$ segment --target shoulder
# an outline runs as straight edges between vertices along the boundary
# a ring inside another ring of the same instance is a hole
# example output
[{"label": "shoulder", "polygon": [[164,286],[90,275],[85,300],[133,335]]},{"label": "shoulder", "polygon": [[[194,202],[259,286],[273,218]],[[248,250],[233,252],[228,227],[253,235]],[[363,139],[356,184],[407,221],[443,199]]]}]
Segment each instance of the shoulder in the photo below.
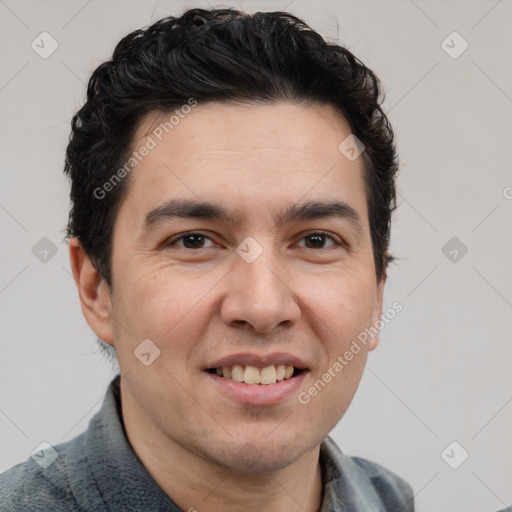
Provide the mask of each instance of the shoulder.
[{"label": "shoulder", "polygon": [[414,494],[410,485],[402,478],[390,470],[372,461],[362,458],[345,455],[331,437],[327,437],[322,445],[323,453],[323,458],[331,485],[333,500],[339,500],[342,495],[344,501],[351,500],[351,504],[354,510],[370,510],[414,512]]},{"label": "shoulder", "polygon": [[0,474],[0,512],[19,512],[29,510],[51,510],[55,512],[71,512],[79,510],[68,482],[66,467],[66,461],[67,451],[70,441],[36,453],[35,457],[40,456],[41,463],[36,462],[31,456],[25,461]]},{"label": "shoulder", "polygon": [[357,457],[350,457],[351,461],[364,472],[378,495],[389,510],[395,510],[395,507],[406,512],[414,510],[414,494],[411,486],[402,478],[390,470],[372,461]]}]

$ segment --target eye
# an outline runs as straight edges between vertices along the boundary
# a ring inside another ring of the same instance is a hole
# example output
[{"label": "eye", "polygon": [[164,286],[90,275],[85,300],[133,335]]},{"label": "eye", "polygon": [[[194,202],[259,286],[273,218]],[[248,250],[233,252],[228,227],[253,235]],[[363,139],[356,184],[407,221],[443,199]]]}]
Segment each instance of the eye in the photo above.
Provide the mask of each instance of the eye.
[{"label": "eye", "polygon": [[[180,235],[168,241],[164,246],[176,246],[188,249],[202,249],[216,246],[215,243],[206,235],[200,232],[189,232]],[[324,249],[338,245],[338,246],[342,245],[334,237],[323,231],[310,232],[302,238],[298,245],[300,247],[311,249]],[[211,245],[204,245],[209,241]],[[330,242],[326,247],[326,242],[330,241]],[[301,244],[305,241],[304,245]]]},{"label": "eye", "polygon": [[[305,245],[305,248],[312,249],[322,249],[336,245],[342,245],[336,241],[334,237],[324,232],[313,232],[308,234],[304,236],[301,240],[308,240]],[[332,242],[330,246],[325,247],[326,240],[330,240]]]},{"label": "eye", "polygon": [[[169,246],[177,245],[184,248],[189,249],[199,249],[211,247],[215,245],[205,246],[204,244],[207,239],[212,243],[211,239],[204,234],[199,232],[189,232],[172,239],[164,245]],[[183,242],[183,244],[179,244],[178,242]]]}]

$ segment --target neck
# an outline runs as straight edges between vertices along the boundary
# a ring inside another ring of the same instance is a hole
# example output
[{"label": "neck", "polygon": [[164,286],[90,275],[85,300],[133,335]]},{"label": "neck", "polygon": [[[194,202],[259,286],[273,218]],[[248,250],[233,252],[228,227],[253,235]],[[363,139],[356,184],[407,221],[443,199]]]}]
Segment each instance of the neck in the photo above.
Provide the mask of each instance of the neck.
[{"label": "neck", "polygon": [[137,414],[132,414],[132,409],[123,401],[123,415],[125,428],[130,445],[145,468],[160,487],[182,510],[189,512],[224,512],[228,510],[243,510],[247,512],[274,512],[286,510],[300,510],[306,512],[319,512],[322,501],[322,482],[319,461],[319,446],[304,455],[288,467],[264,474],[252,472],[242,473],[233,471],[197,455],[171,439],[150,423],[142,422]]}]

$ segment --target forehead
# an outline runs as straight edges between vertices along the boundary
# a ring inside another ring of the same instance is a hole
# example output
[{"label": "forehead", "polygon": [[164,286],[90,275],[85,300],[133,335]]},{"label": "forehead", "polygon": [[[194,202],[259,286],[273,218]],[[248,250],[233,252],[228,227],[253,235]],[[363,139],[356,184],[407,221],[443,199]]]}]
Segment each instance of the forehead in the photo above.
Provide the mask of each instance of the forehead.
[{"label": "forehead", "polygon": [[332,106],[315,103],[298,104],[281,101],[270,103],[255,103],[251,104],[207,102],[188,109],[185,114],[184,106],[169,113],[151,112],[145,115],[139,122],[132,144],[134,150],[150,136],[158,146],[169,144],[178,146],[185,142],[190,146],[201,144],[202,150],[227,148],[231,150],[268,149],[296,150],[301,149],[309,154],[329,158],[329,153],[337,158],[340,134],[350,134],[350,127],[344,116]]},{"label": "forehead", "polygon": [[131,148],[135,153],[145,146],[151,148],[134,168],[126,201],[134,218],[140,220],[148,210],[172,198],[217,199],[231,202],[239,212],[256,205],[271,208],[274,203],[295,203],[301,198],[315,199],[315,195],[324,200],[349,200],[365,214],[364,184],[362,178],[362,157],[350,162],[339,150],[339,145],[350,133],[350,127],[345,118],[331,106],[315,104],[298,105],[286,102],[247,105],[210,102],[182,111],[166,114],[155,112],[146,115],[139,124]]}]

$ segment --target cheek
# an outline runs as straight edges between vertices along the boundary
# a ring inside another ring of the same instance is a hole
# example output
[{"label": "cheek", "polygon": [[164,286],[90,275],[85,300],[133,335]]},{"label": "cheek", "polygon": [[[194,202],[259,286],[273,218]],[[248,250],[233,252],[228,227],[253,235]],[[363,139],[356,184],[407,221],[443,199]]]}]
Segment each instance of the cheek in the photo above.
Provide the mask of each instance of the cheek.
[{"label": "cheek", "polygon": [[[308,386],[303,388],[298,396],[299,402],[304,409],[303,419],[305,424],[305,428],[318,429],[319,422],[326,436],[333,429],[348,409],[359,385],[368,353],[363,349],[349,361],[343,360],[344,350],[336,351],[336,357],[310,382]],[[336,359],[339,355],[342,359],[343,363]]]},{"label": "cheek", "polygon": [[354,279],[338,279],[339,283],[315,295],[316,303],[316,312],[323,324],[329,327],[327,336],[323,338],[323,345],[327,354],[327,362],[319,371],[315,377],[314,389],[303,390],[311,397],[312,410],[319,415],[329,410],[326,420],[327,428],[333,428],[347,409],[358,387],[367,360],[368,348],[358,340],[358,336],[371,325],[375,304],[375,286],[370,279],[363,279],[367,276],[352,276]]},{"label": "cheek", "polygon": [[179,273],[169,268],[151,268],[133,272],[131,276],[126,276],[121,287],[124,291],[120,301],[125,315],[129,315],[129,319],[136,318],[146,321],[136,326],[143,329],[148,328],[157,333],[168,330],[181,318],[199,301],[199,297],[206,292],[206,284],[199,279],[192,277],[182,278]]},{"label": "cheek", "polygon": [[308,289],[307,302],[308,306],[312,311],[336,337],[330,336],[331,344],[342,349],[345,342],[354,338],[371,324],[375,307],[376,291],[375,284],[364,276],[355,275],[350,278],[342,277],[338,275],[326,280],[322,284]]},{"label": "cheek", "polygon": [[211,305],[208,301],[208,296],[218,279],[209,278],[207,274],[184,275],[175,269],[160,268],[149,271],[133,273],[122,281],[119,287],[114,312],[120,323],[126,329],[120,329],[119,333],[124,340],[120,344],[122,349],[129,346],[132,351],[138,343],[148,338],[154,342],[161,351],[163,362],[168,354],[175,363],[183,360],[210,319],[207,310]]}]

